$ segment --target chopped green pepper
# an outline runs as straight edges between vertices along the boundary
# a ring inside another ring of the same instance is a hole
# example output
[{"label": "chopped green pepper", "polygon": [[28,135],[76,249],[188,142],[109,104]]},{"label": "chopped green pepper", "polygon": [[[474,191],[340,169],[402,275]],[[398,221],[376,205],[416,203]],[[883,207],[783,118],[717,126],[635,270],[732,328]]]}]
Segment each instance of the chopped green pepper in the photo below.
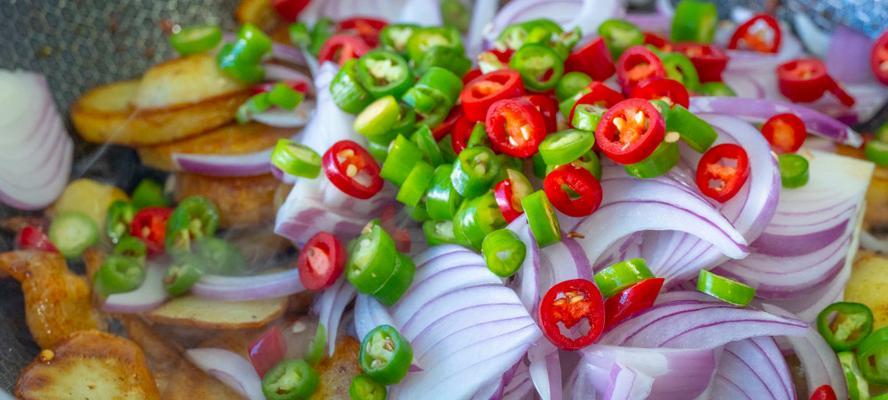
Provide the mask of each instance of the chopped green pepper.
[{"label": "chopped green pepper", "polygon": [[429,220],[424,222],[422,228],[428,245],[432,246],[451,243],[458,243],[453,230],[454,226],[452,220],[440,221]]},{"label": "chopped green pepper", "polygon": [[166,207],[169,205],[169,201],[164,192],[162,184],[152,179],[142,179],[136,187],[133,192],[131,201],[136,210],[140,210],[147,207]]},{"label": "chopped green pepper", "polygon": [[409,206],[416,206],[422,199],[434,176],[434,168],[427,163],[420,161],[414,165],[399,190],[395,199]]},{"label": "chopped green pepper", "polygon": [[183,28],[179,31],[172,34],[170,38],[170,42],[173,48],[180,54],[184,56],[206,52],[216,47],[222,41],[222,32],[219,26],[212,25],[203,25]]},{"label": "chopped green pepper", "polygon": [[818,331],[828,344],[836,351],[846,351],[855,349],[873,330],[873,313],[865,304],[850,302],[838,302],[828,306],[818,314],[817,321]]},{"label": "chopped green pepper", "polygon": [[422,74],[432,67],[440,67],[448,70],[461,77],[472,68],[472,61],[465,56],[464,52],[460,49],[443,46],[434,46],[429,49],[415,65],[417,74]]},{"label": "chopped green pepper", "polygon": [[726,302],[734,305],[743,306],[749,304],[754,297],[755,293],[755,289],[742,283],[717,275],[706,270],[701,269],[698,277],[697,290]]},{"label": "chopped green pepper", "polygon": [[308,399],[316,390],[319,384],[320,380],[318,373],[304,360],[285,360],[280,362],[267,372],[262,379],[262,392],[267,400],[297,400]]},{"label": "chopped green pepper", "polygon": [[663,113],[666,121],[666,130],[669,132],[678,132],[682,141],[697,152],[702,153],[709,149],[718,137],[718,134],[712,126],[707,122],[694,114],[681,105],[676,104]]},{"label": "chopped green pepper", "polygon": [[196,240],[194,246],[194,253],[200,261],[204,272],[221,275],[237,275],[242,273],[247,263],[240,251],[234,246],[222,239],[213,237],[204,237]]},{"label": "chopped green pepper", "polygon": [[397,253],[394,241],[391,237],[382,227],[377,224],[370,223],[364,228],[364,232],[349,245],[349,255],[346,270],[347,279],[359,292],[372,295],[382,287],[386,279],[392,275],[396,264],[395,259]]},{"label": "chopped green pepper", "polygon": [[804,186],[809,181],[809,163],[807,159],[800,155],[792,153],[778,154],[778,165],[781,177],[782,186],[785,188],[796,188]]},{"label": "chopped green pepper", "polygon": [[644,35],[638,27],[628,21],[617,19],[608,19],[599,25],[598,30],[599,36],[604,39],[605,44],[610,52],[615,62],[625,50],[633,46],[644,44]]},{"label": "chopped green pepper", "polygon": [[419,25],[413,24],[390,24],[384,27],[380,32],[380,42],[383,47],[397,52],[402,54],[406,53],[406,48],[408,40],[415,30],[420,29]]},{"label": "chopped green pepper", "polygon": [[202,264],[198,258],[190,254],[186,254],[175,258],[168,268],[163,281],[166,291],[173,296],[179,296],[188,292],[191,288],[203,275]]},{"label": "chopped green pepper", "polygon": [[403,136],[399,134],[391,143],[388,150],[388,155],[380,171],[381,177],[394,183],[399,186],[403,185],[414,165],[422,159],[422,154],[415,144],[407,139]]},{"label": "chopped green pepper", "polygon": [[594,132],[607,108],[597,104],[577,104],[575,109],[573,111],[573,117],[570,124],[575,128],[583,131]]},{"label": "chopped green pepper", "polygon": [[362,370],[375,381],[385,384],[395,384],[401,381],[409,371],[413,358],[413,352],[409,342],[393,327],[389,325],[380,325],[370,331],[362,340],[359,361]]},{"label": "chopped green pepper", "polygon": [[268,111],[272,106],[267,92],[263,92],[252,96],[246,101],[236,110],[235,117],[236,121],[240,124],[246,124],[252,119],[254,115]]},{"label": "chopped green pepper", "polygon": [[456,161],[458,156],[455,151],[452,144],[452,136],[449,134],[443,137],[438,143],[438,146],[444,159],[445,163],[452,163]]},{"label": "chopped green pepper", "polygon": [[618,293],[624,289],[642,280],[654,277],[643,259],[639,258],[634,258],[616,263],[600,271],[594,275],[595,282],[602,295],[606,298]]},{"label": "chopped green pepper", "polygon": [[165,235],[165,246],[168,253],[172,254],[190,250],[193,240],[214,235],[218,226],[220,217],[218,209],[210,200],[200,196],[192,196],[182,200],[172,213],[167,223]]},{"label": "chopped green pepper", "polygon": [[645,179],[658,177],[667,173],[677,164],[680,159],[679,147],[677,143],[678,138],[676,133],[670,131],[670,134],[677,136],[671,140],[665,140],[659,144],[651,154],[643,160],[637,163],[625,165],[624,168],[627,173],[632,176]]},{"label": "chopped green pepper", "polygon": [[869,384],[863,376],[858,366],[858,360],[854,353],[849,351],[838,352],[837,356],[843,371],[848,392],[848,400],[866,400],[870,399]]},{"label": "chopped green pepper", "polygon": [[112,243],[117,243],[128,235],[133,218],[137,211],[135,206],[132,203],[121,200],[117,200],[110,205],[106,215],[105,224],[105,232]]},{"label": "chopped green pepper", "polygon": [[278,140],[271,154],[271,163],[282,171],[288,174],[299,177],[303,177],[312,179],[317,177],[320,173],[321,167],[321,156],[312,149],[308,147],[291,140],[282,138]]},{"label": "chopped green pepper", "polygon": [[491,149],[481,146],[476,146],[462,151],[458,157],[458,161],[454,163],[454,167],[451,176],[451,181],[455,190],[463,197],[468,198],[477,196],[488,190],[492,185],[500,170],[500,166],[495,154]]},{"label": "chopped green pepper", "polygon": [[274,84],[268,94],[268,100],[270,104],[285,110],[294,110],[304,99],[304,94],[294,89],[285,83],[279,82]]},{"label": "chopped green pepper", "polygon": [[470,18],[470,11],[462,0],[441,0],[439,6],[442,20],[444,25],[453,27],[462,32],[466,32],[469,28]]},{"label": "chopped green pepper", "polygon": [[409,58],[415,62],[422,60],[424,54],[433,47],[439,46],[455,48],[461,52],[463,51],[463,46],[459,31],[450,27],[423,27],[413,31],[406,44],[406,48]]},{"label": "chopped green pepper", "polygon": [[352,400],[385,400],[387,396],[387,390],[385,386],[366,375],[357,375],[352,380],[349,387],[349,398]]},{"label": "chopped green pepper", "polygon": [[327,334],[325,325],[321,323],[318,323],[315,334],[310,342],[306,351],[304,359],[311,365],[316,365],[324,358],[327,342]]},{"label": "chopped green pepper", "polygon": [[883,327],[873,332],[864,339],[859,345],[857,349],[857,353],[860,370],[868,382],[883,385],[888,384],[888,327]]},{"label": "chopped green pepper", "polygon": [[392,129],[399,121],[401,108],[396,100],[393,96],[389,95],[377,99],[370,104],[360,112],[354,120],[353,127],[355,131],[371,140],[379,142],[391,141],[395,137],[391,135]]},{"label": "chopped green pepper", "polygon": [[563,59],[551,48],[541,44],[532,44],[524,45],[513,54],[509,64],[510,67],[520,73],[524,85],[529,89],[537,91],[545,91],[554,88],[558,83],[564,71]]},{"label": "chopped green pepper", "polygon": [[94,277],[94,287],[96,292],[101,296],[106,297],[113,294],[129,292],[136,289],[141,285],[145,278],[145,272],[144,265],[136,259],[117,255],[109,255],[105,259]]},{"label": "chopped green pepper", "polygon": [[358,81],[373,97],[378,98],[389,96],[400,97],[412,86],[413,80],[407,62],[401,56],[394,52],[386,50],[371,50],[359,58],[357,65],[357,71]]},{"label": "chopped green pepper", "polygon": [[665,71],[668,78],[675,80],[681,83],[690,91],[695,91],[700,84],[699,76],[694,65],[687,56],[680,53],[666,53],[660,57]]},{"label": "chopped green pepper", "polygon": [[707,44],[712,42],[715,34],[715,30],[718,19],[717,7],[714,3],[695,0],[681,0],[676,6],[671,28],[671,38],[673,42],[693,42]]},{"label": "chopped green pepper", "polygon": [[559,35],[564,32],[560,25],[549,19],[535,19],[513,24],[508,26],[501,32],[496,41],[496,48],[502,48],[516,50],[520,49],[525,43],[532,43],[549,42],[553,36]]},{"label": "chopped green pepper", "polygon": [[93,219],[84,213],[73,211],[58,213],[52,219],[49,230],[49,237],[51,242],[59,251],[64,256],[69,259],[79,257],[86,249],[95,244],[98,240],[98,229]]},{"label": "chopped green pepper", "polygon": [[458,76],[443,68],[437,67],[430,67],[420,78],[415,85],[408,90],[403,97],[403,101],[415,109],[418,115],[422,116],[422,123],[432,127],[441,123],[455,104],[462,88],[462,81]]},{"label": "chopped green pepper", "polygon": [[552,206],[545,194],[541,189],[521,199],[521,204],[528,221],[529,226],[534,238],[540,247],[544,247],[559,242],[561,238],[560,224]]},{"label": "chopped green pepper", "polygon": [[130,236],[125,236],[119,241],[114,248],[114,254],[131,258],[144,262],[148,253],[147,245],[140,239]]},{"label": "chopped green pepper", "polygon": [[482,254],[486,264],[493,273],[501,277],[506,278],[512,276],[521,267],[526,255],[526,246],[514,232],[506,229],[499,229],[487,235],[482,242]]},{"label": "chopped green pepper", "polygon": [[460,195],[454,188],[450,177],[454,167],[450,164],[442,164],[435,169],[431,184],[426,194],[426,209],[431,219],[438,220],[450,220],[455,214],[458,209],[462,199]]},{"label": "chopped green pepper", "polygon": [[870,140],[865,144],[864,150],[866,158],[879,166],[888,166],[888,143],[877,140]]},{"label": "chopped green pepper", "polygon": [[444,159],[441,150],[435,140],[432,132],[427,125],[421,125],[413,134],[410,139],[422,153],[424,159],[432,166],[437,166],[444,163]]},{"label": "chopped green pepper", "polygon": [[465,245],[476,249],[480,249],[484,238],[491,232],[506,225],[506,222],[498,205],[493,192],[488,192],[474,198],[469,199],[463,202],[453,219],[453,229],[454,237],[461,243]]},{"label": "chopped green pepper", "polygon": [[323,45],[335,32],[336,22],[329,18],[324,17],[317,20],[311,31],[311,39],[310,41],[311,45],[309,50],[311,54],[317,57]]},{"label": "chopped green pepper", "polygon": [[357,61],[353,59],[344,63],[330,84],[330,91],[334,102],[339,108],[348,113],[356,114],[361,111],[373,101],[373,97],[360,83],[357,72]]},{"label": "chopped green pepper", "polygon": [[717,96],[732,97],[736,96],[736,92],[729,86],[723,82],[708,82],[702,84],[698,86],[696,91],[701,95],[710,96]]},{"label": "chopped green pepper", "polygon": [[590,76],[582,72],[576,71],[572,71],[564,74],[558,82],[555,91],[556,97],[559,101],[563,101],[573,96],[594,81]]},{"label": "chopped green pepper", "polygon": [[594,146],[595,140],[595,136],[593,132],[583,130],[571,129],[567,129],[547,136],[539,145],[539,152],[544,162],[548,165],[557,165],[570,163],[589,151]]},{"label": "chopped green pepper", "polygon": [[392,306],[400,299],[410,286],[413,280],[415,273],[415,265],[412,260],[408,255],[401,253],[396,253],[394,261],[394,265],[392,273],[385,279],[381,286],[376,292],[372,293],[373,297],[380,301],[383,305]]}]

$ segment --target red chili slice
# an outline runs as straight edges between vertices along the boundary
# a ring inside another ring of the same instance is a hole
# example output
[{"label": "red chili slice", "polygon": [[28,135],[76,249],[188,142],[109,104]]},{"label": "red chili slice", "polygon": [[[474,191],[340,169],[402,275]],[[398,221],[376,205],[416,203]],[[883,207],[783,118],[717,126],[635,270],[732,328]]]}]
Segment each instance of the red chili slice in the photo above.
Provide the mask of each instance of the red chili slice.
[{"label": "red chili slice", "polygon": [[140,239],[145,243],[148,251],[150,255],[162,253],[164,249],[164,244],[167,221],[173,211],[171,208],[157,207],[148,207],[142,209],[134,215],[130,230],[131,235]]},{"label": "red chili slice", "polygon": [[558,108],[557,101],[550,96],[541,94],[535,94],[522,97],[532,102],[539,112],[540,111],[544,119],[547,133],[551,133],[557,131],[557,116]]},{"label": "red chili slice", "polygon": [[493,149],[500,153],[519,158],[528,158],[537,152],[540,142],[546,137],[546,123],[542,113],[537,109],[535,105],[525,98],[502,99],[490,106],[486,117],[485,128]]},{"label": "red chili slice", "polygon": [[513,184],[511,180],[507,178],[496,184],[494,188],[494,195],[498,206],[501,211],[503,216],[507,223],[509,223],[518,217],[523,213],[518,206],[520,204],[514,196],[513,188]]},{"label": "red chili slice", "polygon": [[483,74],[479,68],[471,68],[462,78],[463,85],[466,85],[473,80]]},{"label": "red chili slice", "polygon": [[599,207],[602,200],[602,188],[597,179],[587,170],[571,164],[565,164],[556,168],[545,177],[543,184],[544,191],[554,207],[566,215],[574,217],[583,217],[591,214]]},{"label": "red chili slice", "polygon": [[540,303],[539,310],[539,319],[546,337],[560,349],[573,351],[581,349],[593,343],[601,336],[605,323],[605,312],[603,300],[600,292],[593,282],[583,279],[574,279],[560,282],[547,291]]},{"label": "red chili slice", "polygon": [[260,377],[263,377],[265,373],[286,357],[287,345],[279,326],[274,325],[257,338],[248,348],[248,354],[251,362]]},{"label": "red chili slice", "polygon": [[346,255],[344,247],[336,237],[327,232],[318,232],[303,247],[297,259],[297,265],[300,280],[305,288],[311,290],[322,290],[332,285],[341,275],[345,266]]},{"label": "red chili slice", "polygon": [[459,96],[465,116],[471,121],[484,121],[488,110],[492,104],[500,100],[513,98],[523,95],[525,91],[519,72],[507,69],[502,69],[479,76],[466,85]]},{"label": "red chili slice", "polygon": [[849,107],[854,105],[855,99],[850,95],[827,73],[825,64],[817,59],[796,59],[777,66],[778,87],[781,93],[789,99],[795,102],[812,102],[822,97],[825,91],[829,91],[843,104]]},{"label": "red chili slice", "polygon": [[504,64],[508,64],[510,61],[515,51],[514,49],[508,48],[502,50],[494,48],[486,51],[496,56],[498,60]]},{"label": "red chili slice", "polygon": [[657,55],[647,48],[643,46],[634,46],[625,51],[620,57],[617,63],[617,76],[618,82],[626,94],[637,84],[644,81],[655,78],[665,77],[665,71],[662,62]]},{"label": "red chili slice", "polygon": [[340,65],[351,59],[355,59],[360,57],[371,49],[362,39],[355,36],[343,34],[336,34],[326,40],[319,51],[318,58],[318,62],[322,63],[326,61],[333,61]]},{"label": "red chili slice", "polygon": [[604,81],[614,74],[615,70],[615,65],[603,39],[599,37],[581,46],[573,51],[566,60],[565,69],[566,72],[579,71],[587,74],[593,79],[597,81]]},{"label": "red chili slice", "polygon": [[436,141],[440,141],[443,137],[452,132],[458,120],[462,118],[463,114],[461,107],[453,107],[448,115],[443,122],[432,129],[433,136]]},{"label": "red chili slice", "polygon": [[663,37],[657,34],[650,32],[644,32],[644,45],[650,45],[662,51],[667,52],[671,52],[673,47],[670,41]]},{"label": "red chili slice", "polygon": [[641,161],[650,155],[663,140],[665,135],[665,124],[662,117],[649,101],[640,99],[627,99],[610,108],[603,116],[595,131],[596,144],[605,156],[620,164],[632,164]]},{"label": "red chili slice", "polygon": [[675,45],[675,49],[688,57],[694,65],[699,77],[700,81],[704,83],[722,81],[722,73],[726,69],[729,58],[720,48],[712,45],[708,45],[692,43],[681,43]]},{"label": "red chili slice", "polygon": [[837,396],[833,388],[829,385],[822,385],[815,389],[814,393],[811,395],[810,400],[837,400]]},{"label": "red chili slice", "polygon": [[712,147],[702,156],[698,164],[696,174],[696,183],[703,194],[719,202],[725,202],[737,194],[747,180],[749,173],[749,162],[747,152],[738,145],[725,143]]},{"label": "red chili slice", "polygon": [[272,6],[277,13],[288,22],[296,22],[300,14],[308,5],[310,0],[272,0]]},{"label": "red chili slice", "polygon": [[612,107],[625,99],[622,94],[600,82],[591,82],[586,88],[587,93],[585,94],[576,101],[568,116],[568,122],[572,121],[576,107],[581,104],[586,104],[597,105],[606,108]]},{"label": "red chili slice", "polygon": [[466,148],[472,132],[477,122],[469,121],[463,114],[456,122],[451,134],[451,145],[457,155],[461,153]]},{"label": "red chili slice", "polygon": [[689,107],[689,94],[685,86],[676,80],[664,78],[654,79],[643,82],[633,88],[630,97],[635,98],[639,98],[648,100],[661,99],[672,105],[677,104],[681,105],[686,108]]},{"label": "red chili slice", "polygon": [[379,174],[381,169],[369,153],[356,142],[348,140],[338,141],[323,154],[323,164],[325,175],[335,186],[348,195],[361,199],[370,199],[383,188],[383,181]]},{"label": "red chili slice", "polygon": [[[294,90],[300,92],[304,94],[308,92],[309,88],[308,82],[301,80],[287,80],[282,82]],[[267,82],[265,83],[259,84],[252,87],[251,90],[252,94],[258,94],[263,93],[270,92],[276,82]]]},{"label": "red chili slice", "polygon": [[665,279],[663,278],[649,278],[641,281],[608,298],[605,302],[606,328],[608,329],[612,328],[621,322],[651,307],[658,296]]},{"label": "red chili slice", "polygon": [[871,53],[871,68],[876,78],[884,85],[888,85],[888,31],[887,29],[876,41],[873,46]]},{"label": "red chili slice", "polygon": [[53,245],[48,236],[39,226],[29,225],[23,227],[19,232],[16,241],[17,248],[24,250],[37,250],[49,252],[59,252],[54,245]]},{"label": "red chili slice", "polygon": [[775,115],[768,119],[762,127],[762,133],[776,152],[781,153],[795,153],[802,145],[806,137],[806,128],[804,123],[796,114],[787,113]]},{"label": "red chili slice", "polygon": [[726,48],[731,49],[747,50],[768,53],[777,53],[780,48],[782,32],[778,22],[774,17],[766,14],[757,14],[737,27],[732,36]]},{"label": "red chili slice", "polygon": [[368,45],[372,48],[378,46],[379,42],[379,32],[388,25],[385,20],[363,17],[356,17],[342,20],[337,25],[337,33],[351,34],[360,37]]}]

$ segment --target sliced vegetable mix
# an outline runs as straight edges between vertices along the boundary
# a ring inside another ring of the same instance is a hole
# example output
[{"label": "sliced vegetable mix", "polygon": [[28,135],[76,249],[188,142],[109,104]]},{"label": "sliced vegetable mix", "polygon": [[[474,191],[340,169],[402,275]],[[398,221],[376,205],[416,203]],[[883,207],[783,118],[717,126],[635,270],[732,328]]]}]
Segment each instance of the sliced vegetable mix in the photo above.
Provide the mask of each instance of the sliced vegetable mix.
[{"label": "sliced vegetable mix", "polygon": [[603,298],[595,284],[587,280],[581,279],[574,279],[560,282],[548,290],[540,302],[539,311],[539,320],[545,335],[550,341],[560,349],[572,351],[581,349],[597,341],[605,326],[605,311]]}]

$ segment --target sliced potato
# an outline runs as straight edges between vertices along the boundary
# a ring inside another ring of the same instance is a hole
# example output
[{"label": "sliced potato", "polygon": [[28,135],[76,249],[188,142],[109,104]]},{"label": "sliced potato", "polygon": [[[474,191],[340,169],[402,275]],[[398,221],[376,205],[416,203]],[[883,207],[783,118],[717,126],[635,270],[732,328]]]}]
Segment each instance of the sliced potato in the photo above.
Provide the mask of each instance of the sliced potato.
[{"label": "sliced potato", "polygon": [[318,364],[316,368],[320,375],[320,384],[311,399],[326,399],[349,400],[348,390],[352,379],[361,373],[360,367],[358,363],[358,356],[360,349],[360,343],[352,337],[343,336],[337,342],[334,354],[331,358],[327,358]]},{"label": "sliced potato", "polygon": [[233,120],[236,110],[251,95],[245,86],[223,75],[218,69],[211,55],[197,55],[178,59],[155,66],[144,75],[141,81],[126,81],[100,86],[89,91],[71,107],[71,117],[77,131],[85,140],[100,143],[113,143],[129,145],[149,145],[174,141],[221,126]]},{"label": "sliced potato", "polygon": [[52,348],[74,332],[105,328],[105,322],[93,307],[91,301],[91,287],[84,278],[69,271],[65,259],[59,254],[40,251],[13,251],[0,254],[0,269],[19,281],[24,295],[26,323],[36,343],[43,348]]},{"label": "sliced potato", "polygon": [[95,331],[83,331],[75,333],[51,351],[45,350],[27,367],[22,371],[15,388],[17,398],[25,400],[33,399],[48,400],[89,399],[93,400],[112,399],[140,399],[148,400],[160,398],[155,382],[147,367],[146,361],[141,349],[132,341],[106,333]]},{"label": "sliced potato", "polygon": [[[877,166],[874,170],[872,179],[866,195],[866,212],[864,218],[864,225],[879,230],[888,230],[888,168]],[[856,148],[840,145],[837,148],[837,153],[851,157],[862,159],[866,159],[862,148]]]},{"label": "sliced potato", "polygon": [[230,302],[202,298],[195,296],[186,296],[176,298],[153,310],[146,315],[148,319],[159,323],[209,329],[241,329],[262,327],[282,315],[286,308],[287,302],[287,297],[262,300]]},{"label": "sliced potato", "polygon": [[870,307],[874,315],[874,330],[888,325],[888,258],[877,256],[871,253],[861,254],[852,269],[852,273],[845,290],[845,300],[862,303]]},{"label": "sliced potato", "polygon": [[189,196],[198,195],[208,198],[216,205],[220,212],[220,226],[226,228],[247,228],[270,223],[274,218],[276,208],[274,204],[275,192],[282,184],[270,174],[252,177],[232,177],[228,178],[204,176],[193,174],[180,173],[175,175],[176,189],[174,195],[177,201]]},{"label": "sliced potato", "polygon": [[247,124],[230,124],[198,136],[160,145],[140,147],[137,150],[142,163],[149,167],[166,171],[175,172],[180,170],[172,158],[173,153],[190,154],[205,154],[224,155],[243,154],[263,150],[274,146],[278,139],[290,137],[293,133],[292,129],[275,128],[256,123]]},{"label": "sliced potato", "polygon": [[272,7],[271,1],[267,0],[242,0],[235,12],[235,17],[240,25],[250,23],[255,25],[266,32],[270,32],[281,26],[286,26],[285,22]]},{"label": "sliced potato", "polygon": [[61,195],[55,202],[50,210],[50,214],[72,211],[81,212],[91,217],[98,227],[104,227],[104,223],[108,208],[113,201],[120,200],[129,200],[128,195],[118,187],[100,182],[90,179],[82,178],[70,182]]}]

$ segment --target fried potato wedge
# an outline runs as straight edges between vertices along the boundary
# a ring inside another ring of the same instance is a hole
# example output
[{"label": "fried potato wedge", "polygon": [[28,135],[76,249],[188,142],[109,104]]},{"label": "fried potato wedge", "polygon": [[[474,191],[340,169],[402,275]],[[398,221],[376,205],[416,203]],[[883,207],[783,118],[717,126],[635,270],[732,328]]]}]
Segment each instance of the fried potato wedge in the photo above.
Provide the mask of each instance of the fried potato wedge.
[{"label": "fried potato wedge", "polygon": [[361,373],[360,367],[358,361],[358,356],[360,349],[360,343],[352,337],[347,336],[343,336],[337,342],[333,356],[325,359],[318,364],[316,368],[320,376],[320,383],[317,390],[311,398],[317,400],[326,399],[349,400],[348,390],[353,378]]},{"label": "fried potato wedge", "polygon": [[137,150],[142,163],[149,167],[171,172],[181,171],[172,157],[174,153],[189,154],[233,155],[259,151],[273,147],[278,139],[289,137],[295,132],[291,129],[276,128],[256,123],[247,124],[230,124],[197,136],[161,145],[140,147]]},{"label": "fried potato wedge", "polygon": [[287,297],[262,300],[229,302],[202,298],[195,296],[184,296],[172,300],[146,314],[148,319],[159,323],[208,329],[220,329],[227,330],[257,328],[262,327],[283,314],[287,305]]},{"label": "fried potato wedge", "polygon": [[127,339],[97,331],[82,331],[73,334],[54,349],[42,352],[20,375],[15,388],[16,397],[24,400],[113,399],[138,399],[151,400],[160,398],[155,382],[147,367],[146,360],[139,346]]},{"label": "fried potato wedge", "polygon": [[270,223],[274,218],[275,211],[274,202],[276,190],[283,185],[271,174],[252,177],[211,177],[193,174],[179,173],[176,177],[176,185],[174,196],[178,202],[188,196],[198,195],[205,197],[213,202],[220,211],[220,226],[224,228],[246,228]]},{"label": "fried potato wedge", "polygon": [[84,278],[69,271],[65,260],[60,254],[38,251],[13,251],[0,254],[0,269],[19,281],[24,295],[26,323],[36,343],[43,348],[52,348],[74,332],[97,329],[101,330],[105,328],[105,322],[91,304],[91,287]]},{"label": "fried potato wedge", "polygon": [[235,11],[235,17],[239,24],[243,25],[249,23],[254,24],[264,31],[270,32],[276,29],[287,24],[277,13],[272,6],[272,2],[268,0],[242,0]]},{"label": "fried potato wedge", "polygon": [[251,95],[246,87],[220,73],[211,55],[196,55],[177,59],[155,66],[145,74],[141,80],[119,82],[97,87],[86,93],[71,107],[71,117],[77,131],[87,141],[99,143],[112,143],[128,145],[150,145],[179,140],[224,125],[233,120],[236,110]]},{"label": "fried potato wedge", "polygon": [[874,330],[888,325],[888,258],[877,256],[871,253],[861,253],[852,270],[852,274],[846,286],[845,293],[845,301],[858,302],[867,305],[872,311],[874,315]]}]

